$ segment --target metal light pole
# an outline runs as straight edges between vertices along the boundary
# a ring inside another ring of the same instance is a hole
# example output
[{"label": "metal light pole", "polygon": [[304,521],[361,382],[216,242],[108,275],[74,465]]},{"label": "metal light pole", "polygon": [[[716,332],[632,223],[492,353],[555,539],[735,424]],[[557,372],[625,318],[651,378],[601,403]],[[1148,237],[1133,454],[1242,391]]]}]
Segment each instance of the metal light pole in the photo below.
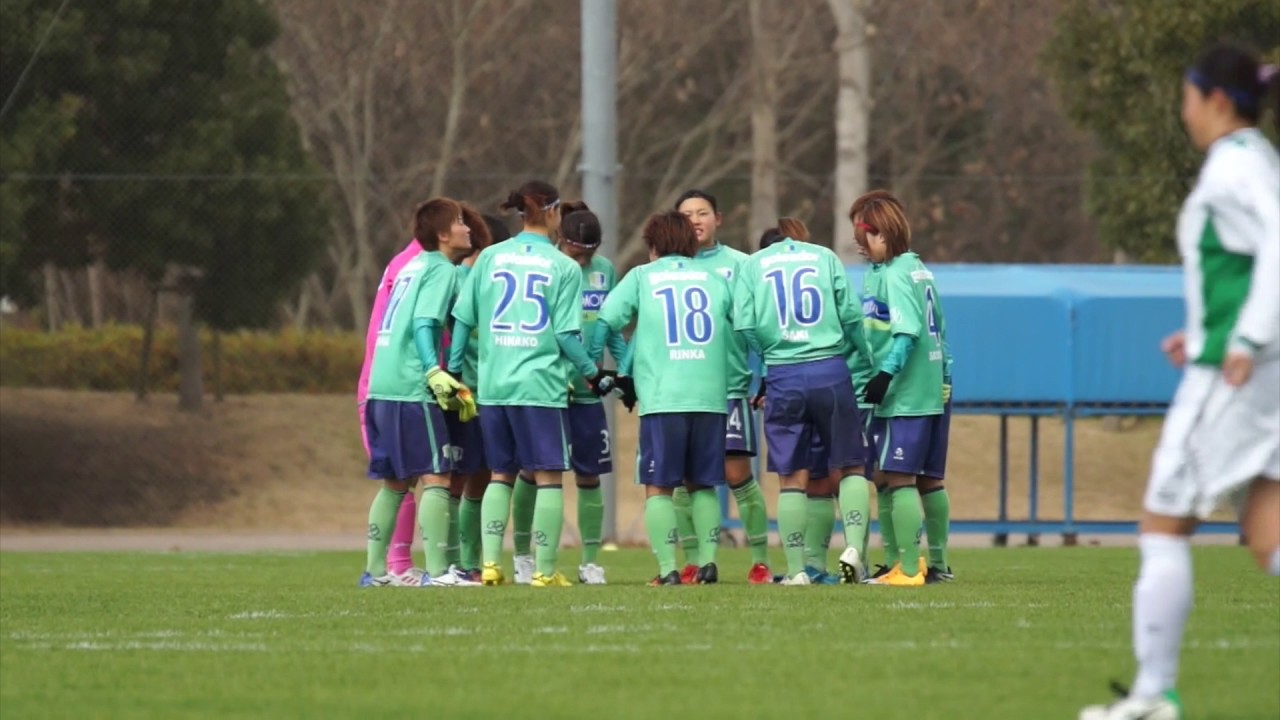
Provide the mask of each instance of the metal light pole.
[{"label": "metal light pole", "polygon": [[[583,154],[581,163],[583,198],[600,219],[603,235],[599,252],[611,260],[616,260],[618,228],[616,177],[617,169],[617,20],[615,0],[581,0],[581,41],[582,87],[581,99]],[[604,504],[603,541],[617,541],[615,475],[602,479],[602,500]],[[610,428],[614,427],[614,402],[606,399],[605,409]]]}]

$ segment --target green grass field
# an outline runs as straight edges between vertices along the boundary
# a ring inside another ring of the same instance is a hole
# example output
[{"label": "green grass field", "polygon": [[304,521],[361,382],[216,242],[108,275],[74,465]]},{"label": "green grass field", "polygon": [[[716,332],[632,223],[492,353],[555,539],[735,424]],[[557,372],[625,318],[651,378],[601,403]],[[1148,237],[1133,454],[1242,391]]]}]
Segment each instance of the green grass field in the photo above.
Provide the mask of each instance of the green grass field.
[{"label": "green grass field", "polygon": [[[747,554],[731,550],[721,557],[721,576],[733,581],[714,587],[649,588],[642,585],[654,572],[648,552],[625,551],[604,556],[612,584],[606,587],[463,589],[356,589],[363,556],[353,553],[252,554],[6,554],[0,557],[0,706],[5,720],[30,717],[303,717],[570,718],[701,718],[817,717],[1026,719],[1073,718],[1081,704],[1105,699],[1108,679],[1131,680],[1129,597],[1137,557],[1133,549],[1046,549],[963,550],[953,554],[958,582],[917,589],[861,587],[753,587],[743,584]],[[1280,717],[1280,584],[1256,571],[1240,547],[1197,548],[1197,607],[1188,630],[1181,688],[1191,719],[1239,720]],[[577,565],[572,552],[562,555],[564,568]]]}]

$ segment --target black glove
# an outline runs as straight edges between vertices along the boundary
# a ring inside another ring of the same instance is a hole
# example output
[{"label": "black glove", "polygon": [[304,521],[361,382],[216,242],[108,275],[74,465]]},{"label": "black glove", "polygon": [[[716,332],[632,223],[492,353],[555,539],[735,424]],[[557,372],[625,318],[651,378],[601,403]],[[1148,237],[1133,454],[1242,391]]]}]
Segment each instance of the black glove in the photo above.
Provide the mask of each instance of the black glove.
[{"label": "black glove", "polygon": [[617,372],[611,370],[599,369],[596,375],[588,379],[589,386],[594,394],[599,397],[603,397],[613,390],[616,385]]},{"label": "black glove", "polygon": [[887,391],[894,376],[887,372],[881,371],[869,381],[865,387],[863,400],[868,403],[877,405],[882,402]]},{"label": "black glove", "polygon": [[631,413],[634,409],[638,399],[635,388],[634,379],[627,376],[618,376],[615,380],[615,385],[621,393],[621,401],[624,406]]},{"label": "black glove", "polygon": [[751,399],[749,404],[751,408],[758,410],[763,406],[766,395],[767,385],[767,378],[761,377],[759,388],[756,393]]}]

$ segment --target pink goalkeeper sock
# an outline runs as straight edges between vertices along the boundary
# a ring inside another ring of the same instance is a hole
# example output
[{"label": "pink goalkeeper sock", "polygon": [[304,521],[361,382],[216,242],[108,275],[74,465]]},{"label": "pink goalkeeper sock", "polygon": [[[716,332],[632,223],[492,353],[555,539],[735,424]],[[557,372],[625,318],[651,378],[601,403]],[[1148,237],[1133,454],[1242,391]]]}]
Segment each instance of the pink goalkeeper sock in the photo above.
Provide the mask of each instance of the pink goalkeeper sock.
[{"label": "pink goalkeeper sock", "polygon": [[389,573],[402,573],[413,566],[411,550],[415,534],[416,518],[417,512],[414,492],[409,491],[400,506],[387,556],[387,567]]}]

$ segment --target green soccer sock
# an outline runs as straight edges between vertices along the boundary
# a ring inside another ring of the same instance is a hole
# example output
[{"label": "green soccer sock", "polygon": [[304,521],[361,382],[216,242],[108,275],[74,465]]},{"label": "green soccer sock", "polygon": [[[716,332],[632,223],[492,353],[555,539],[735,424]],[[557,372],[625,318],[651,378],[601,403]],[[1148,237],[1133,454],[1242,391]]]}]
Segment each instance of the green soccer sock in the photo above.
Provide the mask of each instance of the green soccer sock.
[{"label": "green soccer sock", "polygon": [[604,515],[604,507],[601,487],[597,485],[593,487],[578,487],[578,522],[582,545],[582,564],[596,564],[602,538],[602,530]]},{"label": "green soccer sock", "polygon": [[779,495],[777,520],[779,533],[782,539],[787,568],[787,577],[791,578],[804,571],[804,539],[807,516],[807,497],[802,489],[783,489]]},{"label": "green soccer sock", "polygon": [[826,572],[829,547],[834,528],[835,499],[829,496],[822,497],[808,497],[806,504],[807,511],[804,544],[805,565]]},{"label": "green soccer sock", "polygon": [[458,517],[460,556],[460,564],[465,569],[472,570],[480,567],[481,539],[480,533],[482,500],[470,498],[463,496],[459,508]]},{"label": "green soccer sock", "polygon": [[533,522],[533,533],[535,548],[535,570],[545,576],[552,576],[555,572],[564,520],[563,488],[559,485],[546,485],[538,487]]},{"label": "green soccer sock", "polygon": [[686,488],[681,487],[674,489],[672,497],[673,507],[676,514],[677,528],[686,564],[697,564],[698,556],[698,538],[694,527],[690,496]]},{"label": "green soccer sock", "polygon": [[448,513],[449,517],[449,526],[447,536],[447,547],[446,552],[448,565],[460,565],[460,529],[459,525],[460,499],[451,495],[449,501]]},{"label": "green soccer sock", "polygon": [[753,564],[768,564],[768,524],[767,509],[764,497],[759,485],[753,477],[749,477],[745,483],[732,489],[750,549]]},{"label": "green soccer sock", "polygon": [[839,503],[846,546],[861,549],[865,547],[870,515],[870,495],[869,484],[862,475],[850,475],[842,478],[839,487]]},{"label": "green soccer sock", "polygon": [[910,576],[918,575],[919,548],[918,541],[922,523],[922,512],[918,493],[914,486],[896,488],[894,492],[892,512],[894,531],[894,541],[898,548],[900,565],[904,574]]},{"label": "green soccer sock", "polygon": [[386,556],[398,512],[406,493],[393,491],[383,487],[377,493],[371,503],[368,522],[366,572],[376,578],[387,574]]},{"label": "green soccer sock", "polygon": [[659,567],[659,576],[664,577],[677,569],[676,548],[678,541],[678,533],[676,525],[676,516],[671,496],[655,495],[647,498],[644,508],[644,521],[651,547]]},{"label": "green soccer sock", "polygon": [[721,531],[721,510],[718,496],[714,489],[706,488],[690,493],[692,519],[699,544],[699,556],[696,564],[703,566],[715,562]]},{"label": "green soccer sock", "polygon": [[899,553],[894,533],[893,509],[894,507],[893,494],[889,488],[885,487],[877,490],[877,509],[881,539],[885,560],[884,564],[891,569],[899,561]]},{"label": "green soccer sock", "polygon": [[949,567],[947,552],[949,530],[950,508],[949,496],[945,488],[941,487],[920,494],[923,508],[925,533],[927,537],[929,566],[943,570]]},{"label": "green soccer sock", "polygon": [[481,526],[482,556],[484,562],[497,564],[501,562],[503,543],[511,509],[512,486],[505,483],[494,481],[487,486],[481,505]]},{"label": "green soccer sock", "polygon": [[424,487],[418,506],[418,522],[421,529],[426,559],[425,569],[428,575],[433,578],[443,575],[448,569],[448,554],[450,527],[450,496],[447,488],[439,486]]},{"label": "green soccer sock", "polygon": [[520,475],[515,481],[511,498],[511,517],[514,551],[515,555],[531,555],[530,545],[531,535],[537,496],[537,486],[533,480]]}]

